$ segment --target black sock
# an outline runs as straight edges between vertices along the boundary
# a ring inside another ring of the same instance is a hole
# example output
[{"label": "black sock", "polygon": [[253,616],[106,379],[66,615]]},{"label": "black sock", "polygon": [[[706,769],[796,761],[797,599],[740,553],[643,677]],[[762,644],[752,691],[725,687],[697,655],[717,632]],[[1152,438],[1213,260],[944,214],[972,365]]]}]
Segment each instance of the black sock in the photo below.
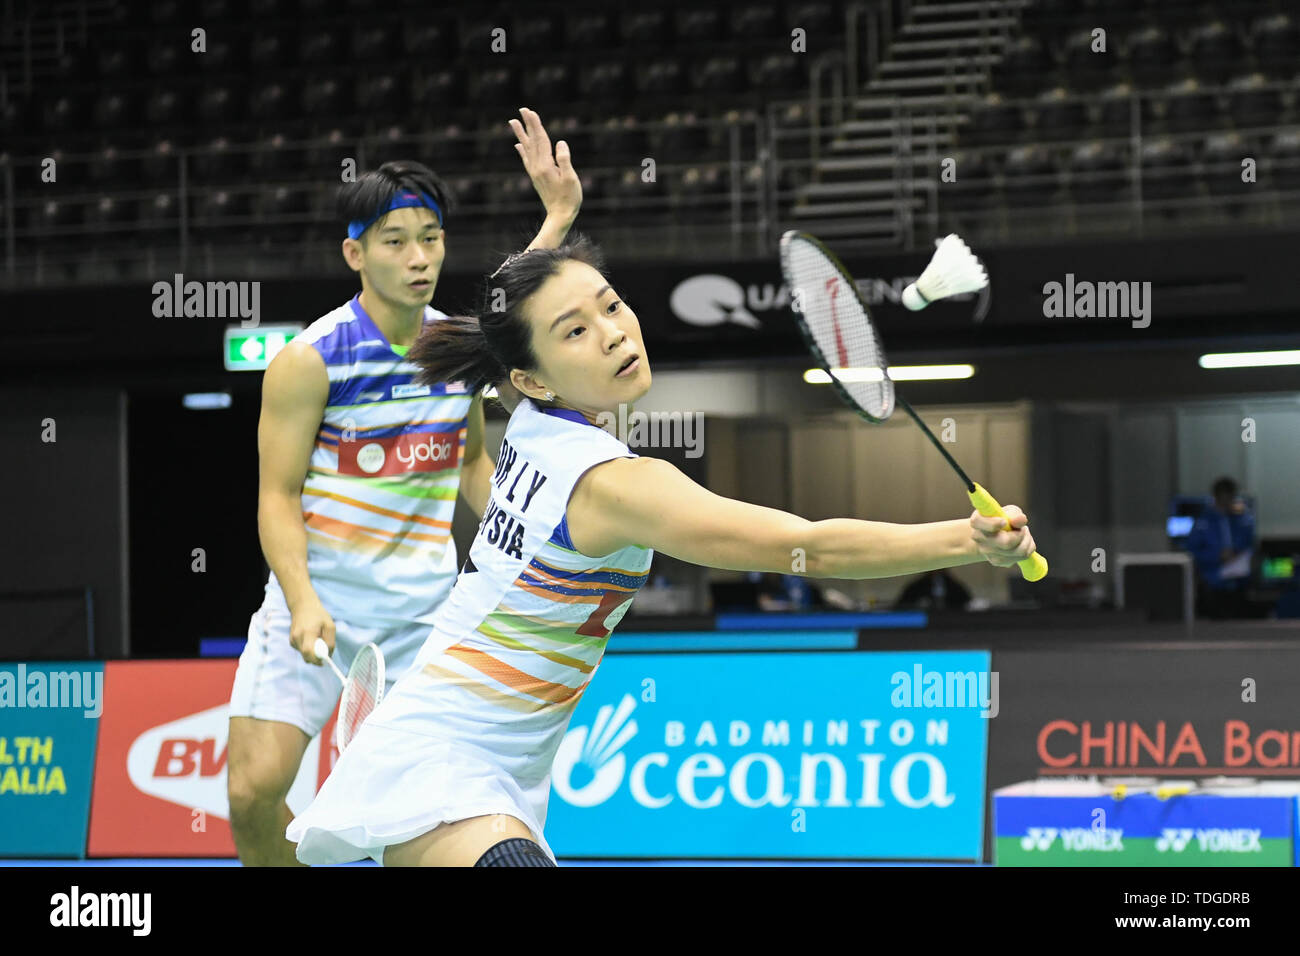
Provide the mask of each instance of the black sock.
[{"label": "black sock", "polygon": [[524,838],[510,838],[497,843],[487,850],[477,862],[475,867],[504,866],[555,867],[556,865],[535,841]]}]

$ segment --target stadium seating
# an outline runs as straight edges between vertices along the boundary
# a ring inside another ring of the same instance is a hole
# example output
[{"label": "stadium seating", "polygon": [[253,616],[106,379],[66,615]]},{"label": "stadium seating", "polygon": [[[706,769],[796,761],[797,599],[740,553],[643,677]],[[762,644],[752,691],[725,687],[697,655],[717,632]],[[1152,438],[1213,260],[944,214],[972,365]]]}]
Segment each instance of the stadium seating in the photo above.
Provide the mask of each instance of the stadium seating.
[{"label": "stadium seating", "polygon": [[[353,0],[161,0],[152,4],[115,3],[118,18],[82,50],[62,53],[48,67],[59,82],[34,84],[0,105],[4,149],[22,158],[62,149],[85,174],[84,188],[47,212],[43,197],[19,197],[20,220],[34,228],[72,228],[75,219],[130,234],[135,224],[122,210],[144,208],[143,235],[176,211],[139,198],[140,189],[177,193],[184,168],[186,201],[210,242],[245,236],[249,216],[314,227],[322,188],[336,181],[341,160],[419,156],[451,180],[470,216],[483,209],[511,218],[536,208],[505,124],[520,104],[539,110],[553,139],[569,141],[588,197],[584,218],[620,217],[632,210],[705,222],[725,221],[733,193],[774,197],[783,216],[809,202],[827,208],[838,184],[896,217],[897,182],[932,181],[935,156],[958,156],[963,175],[938,191],[938,215],[962,216],[1060,205],[1086,216],[1088,207],[1132,199],[1170,210],[1223,193],[1249,200],[1226,174],[1235,148],[1282,149],[1276,163],[1260,162],[1260,175],[1295,169],[1294,139],[1286,129],[1300,117],[1300,15],[1283,0],[1239,0],[1228,14],[1190,0],[992,0],[1000,37],[991,57],[950,28],[970,5],[884,0],[898,20],[891,44],[865,89],[847,89],[845,128],[822,137],[772,135],[775,154],[760,162],[761,128],[807,128],[809,82],[824,55],[843,56],[846,18],[865,9],[846,0],[809,0],[787,4],[714,0],[646,7],[587,1],[526,4],[400,1],[382,8]],[[205,24],[206,50],[191,49],[190,20]],[[810,56],[791,54],[791,30],[805,31]],[[656,160],[658,182],[641,180],[645,158]],[[920,92],[910,107],[905,94],[934,82],[943,93]],[[1105,52],[1096,52],[1098,24],[1105,24]],[[898,129],[878,116],[913,117]],[[739,154],[728,116],[745,138]],[[852,127],[865,121],[876,140]],[[862,218],[850,202],[844,216]]]}]

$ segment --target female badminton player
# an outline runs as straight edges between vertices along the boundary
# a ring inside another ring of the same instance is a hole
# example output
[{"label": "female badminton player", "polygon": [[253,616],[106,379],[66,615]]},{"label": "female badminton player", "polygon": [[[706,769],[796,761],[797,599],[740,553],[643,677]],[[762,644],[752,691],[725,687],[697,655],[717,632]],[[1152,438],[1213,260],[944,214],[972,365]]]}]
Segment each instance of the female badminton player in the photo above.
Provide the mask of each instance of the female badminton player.
[{"label": "female badminton player", "polygon": [[424,381],[466,381],[472,392],[489,383],[518,393],[490,484],[490,500],[464,566],[414,664],[366,721],[310,806],[290,824],[285,834],[303,863],[343,862],[371,857],[385,865],[555,866],[555,857],[543,835],[553,758],[610,637],[647,575],[654,551],[719,569],[790,573],[799,553],[811,577],[875,579],[984,561],[1007,568],[1034,552],[1034,543],[1020,508],[1006,506],[1012,530],[997,516],[907,525],[847,519],[817,521],[714,495],[662,460],[639,457],[594,421],[645,395],[652,377],[636,315],[606,279],[599,250],[583,237],[557,249],[529,251],[510,257],[490,279],[480,316],[452,318],[427,327],[409,354]]},{"label": "female badminton player", "polygon": [[[367,642],[378,645],[394,678],[411,665],[429,632],[433,616],[453,586],[459,564],[450,531],[458,493],[477,515],[486,507],[494,463],[483,445],[482,401],[461,389],[410,383],[416,369],[405,359],[421,327],[446,318],[429,305],[443,268],[451,193],[433,171],[418,163],[397,160],[340,186],[339,209],[348,231],[340,250],[362,286],[353,300],[319,318],[278,354],[266,372],[259,429],[259,534],[271,571],[231,688],[227,785],[231,831],[244,865],[293,865],[296,850],[283,836],[292,814],[285,800],[311,739],[322,730],[339,698],[339,683],[312,650],[320,638],[345,669]],[[561,244],[582,203],[581,183],[564,140],[552,145],[538,113],[523,107],[509,124],[518,142],[514,145],[547,213],[532,246],[552,248]]]}]

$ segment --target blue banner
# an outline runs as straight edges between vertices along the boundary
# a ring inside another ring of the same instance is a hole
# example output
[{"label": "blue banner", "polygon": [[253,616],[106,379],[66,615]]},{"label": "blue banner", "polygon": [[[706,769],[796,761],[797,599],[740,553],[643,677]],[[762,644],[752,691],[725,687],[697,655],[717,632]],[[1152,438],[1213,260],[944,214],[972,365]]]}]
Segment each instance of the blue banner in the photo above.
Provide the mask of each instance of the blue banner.
[{"label": "blue banner", "polygon": [[1160,837],[1172,828],[1197,830],[1224,829],[1251,829],[1261,839],[1291,839],[1294,831],[1293,813],[1296,797],[1262,796],[1243,791],[1241,796],[1191,794],[1165,800],[1151,794],[1134,794],[1118,800],[1110,796],[994,796],[996,837],[1021,837],[1032,828],[1052,828],[1061,833],[1075,827],[1098,829],[1098,809],[1104,811],[1105,828],[1122,833],[1132,839]]},{"label": "blue banner", "polygon": [[103,705],[103,664],[78,662],[61,664],[0,664],[0,856],[83,856],[85,852],[94,755],[99,719]]},{"label": "blue banner", "polygon": [[990,654],[985,651],[881,653],[829,652],[652,654],[606,656],[573,717],[554,764],[545,833],[557,855],[573,857],[978,859],[981,853],[988,715],[996,714],[996,675],[989,676]]}]

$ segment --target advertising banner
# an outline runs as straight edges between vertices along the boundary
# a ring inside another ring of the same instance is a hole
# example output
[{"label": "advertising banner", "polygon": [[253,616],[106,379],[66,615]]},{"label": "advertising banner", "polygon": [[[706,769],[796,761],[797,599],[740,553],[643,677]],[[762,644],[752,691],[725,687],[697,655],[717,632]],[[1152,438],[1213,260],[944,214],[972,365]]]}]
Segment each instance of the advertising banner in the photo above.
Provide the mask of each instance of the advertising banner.
[{"label": "advertising banner", "polygon": [[[994,665],[999,675],[1001,709],[989,730],[989,785],[992,790],[1034,780],[1144,777],[1199,782],[1221,777],[1240,783],[1300,781],[1300,716],[1295,707],[1295,688],[1300,686],[1300,647],[1243,644],[1235,646],[1063,646],[995,652]],[[1000,826],[998,838],[1015,836]]]},{"label": "advertising banner", "polygon": [[[1131,341],[1135,327],[1153,336],[1219,332],[1223,315],[1232,315],[1235,329],[1266,333],[1300,307],[1300,288],[1291,280],[1288,255],[1296,240],[1294,232],[1236,236],[1229,244],[1207,236],[1113,239],[1101,244],[1081,244],[1076,240],[995,246],[978,240],[972,247],[987,267],[990,287],[912,313],[901,304],[902,292],[925,268],[934,250],[927,242],[910,251],[881,251],[855,255],[828,240],[856,281],[891,352],[931,348],[939,332],[949,348],[978,348],[1049,342]],[[729,360],[803,352],[773,239],[770,248],[741,259],[692,258],[676,263],[617,256],[609,263],[616,290],[638,313],[645,343],[654,361]],[[216,359],[229,356],[224,339],[227,314],[181,322],[153,315],[154,293],[147,284],[95,288],[94,297],[102,321],[89,326],[79,319],[84,289],[17,289],[7,292],[11,315],[48,315],[45,331],[55,336],[65,332],[67,356],[75,361]],[[355,279],[320,276],[311,282],[263,277],[259,288],[262,313],[305,325],[356,294]],[[477,301],[484,275],[472,260],[459,259],[440,275],[433,305],[451,313]],[[120,330],[137,326],[144,315],[146,335],[124,335]]]},{"label": "advertising banner", "polygon": [[575,857],[976,859],[980,855],[989,686],[987,651],[879,653],[837,652],[648,654],[607,656],[575,712],[555,761],[545,833],[557,855]]},{"label": "advertising banner", "polygon": [[1139,792],[1116,796],[1114,788],[1091,782],[1037,781],[1000,789],[994,793],[995,861],[999,866],[1293,866],[1295,856],[1296,798],[1299,784],[1271,783],[1212,793],[1190,793],[1165,796],[1155,792]]},{"label": "advertising banner", "polygon": [[85,848],[96,737],[104,702],[103,664],[66,662],[57,664],[25,663],[0,665],[0,857],[82,857]]},{"label": "advertising banner", "polygon": [[[230,691],[238,661],[231,660],[108,662],[105,666],[105,703],[96,764],[88,852],[91,857],[234,857],[235,849],[229,825],[226,767]],[[320,742],[333,740],[333,716],[320,735],[311,741],[287,800],[291,809],[298,812],[308,804],[338,757],[333,747]]]}]

